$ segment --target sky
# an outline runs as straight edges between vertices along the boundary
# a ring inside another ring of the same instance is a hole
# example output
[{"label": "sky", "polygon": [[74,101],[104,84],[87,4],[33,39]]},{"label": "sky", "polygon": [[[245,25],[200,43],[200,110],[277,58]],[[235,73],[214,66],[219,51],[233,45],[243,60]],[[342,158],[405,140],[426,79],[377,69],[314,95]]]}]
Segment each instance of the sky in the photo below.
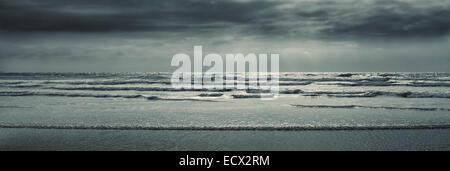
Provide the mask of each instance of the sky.
[{"label": "sky", "polygon": [[250,0],[97,0],[0,0],[0,72],[171,72],[177,68],[169,65],[174,54],[181,53],[192,55],[194,46],[199,45],[203,46],[203,53],[217,53],[223,56],[227,53],[280,53],[280,71],[287,72],[450,72],[450,1],[445,0]]}]

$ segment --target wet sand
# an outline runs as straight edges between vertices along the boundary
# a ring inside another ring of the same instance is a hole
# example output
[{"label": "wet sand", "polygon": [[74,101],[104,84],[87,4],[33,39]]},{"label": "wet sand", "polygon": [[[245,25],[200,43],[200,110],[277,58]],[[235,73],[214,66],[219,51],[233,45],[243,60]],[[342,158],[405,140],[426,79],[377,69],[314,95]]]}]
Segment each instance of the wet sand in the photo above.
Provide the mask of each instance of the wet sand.
[{"label": "wet sand", "polygon": [[39,129],[17,128],[0,128],[0,150],[105,150],[192,150],[196,151],[207,150],[229,150],[244,151],[261,150],[265,151],[280,150],[282,151],[287,150],[291,151],[304,150],[377,150],[450,150],[450,129],[429,129],[407,130],[351,130],[329,131],[250,131],[246,130],[238,131],[169,130],[83,130],[61,129]]}]

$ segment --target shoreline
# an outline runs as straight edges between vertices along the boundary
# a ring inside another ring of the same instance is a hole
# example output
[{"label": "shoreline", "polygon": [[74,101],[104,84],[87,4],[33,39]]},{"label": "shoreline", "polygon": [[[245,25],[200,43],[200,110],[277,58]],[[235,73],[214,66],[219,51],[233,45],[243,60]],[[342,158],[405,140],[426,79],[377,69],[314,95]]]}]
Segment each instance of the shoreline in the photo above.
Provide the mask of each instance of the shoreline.
[{"label": "shoreline", "polygon": [[112,126],[100,125],[94,126],[72,125],[27,125],[5,124],[0,124],[0,128],[9,129],[44,129],[67,130],[137,130],[151,130],[158,131],[156,130],[165,131],[173,130],[180,131],[247,131],[349,131],[353,130],[358,131],[369,130],[423,130],[446,129],[450,129],[450,125],[446,124],[442,125],[437,124],[419,125],[406,125],[366,126],[316,126],[318,127],[310,126],[282,126],[278,127],[262,126],[237,126],[223,127],[201,126],[185,126],[171,127],[137,126]]}]

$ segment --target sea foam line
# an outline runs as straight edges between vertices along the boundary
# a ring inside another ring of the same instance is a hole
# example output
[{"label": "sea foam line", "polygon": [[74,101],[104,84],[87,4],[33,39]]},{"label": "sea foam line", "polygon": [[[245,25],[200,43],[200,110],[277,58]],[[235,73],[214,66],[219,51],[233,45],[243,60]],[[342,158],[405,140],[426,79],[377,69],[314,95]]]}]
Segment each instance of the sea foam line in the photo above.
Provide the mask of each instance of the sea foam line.
[{"label": "sea foam line", "polygon": [[196,130],[219,131],[244,131],[248,130],[261,131],[311,131],[318,130],[316,131],[325,130],[329,131],[344,130],[395,130],[418,129],[450,129],[450,124],[436,125],[406,125],[374,126],[308,126],[282,126],[278,127],[268,126],[226,126],[222,127],[204,126],[169,126],[165,127],[151,126],[121,126],[99,125],[91,125],[93,126],[85,125],[35,125],[33,124],[29,125],[7,124],[0,124],[0,128],[17,128],[40,129],[64,129],[87,130]]},{"label": "sea foam line", "polygon": [[354,109],[359,108],[378,109],[401,110],[411,110],[430,111],[450,111],[450,109],[448,108],[430,108],[412,107],[399,107],[381,106],[373,106],[355,105],[301,105],[291,104],[291,106],[305,108],[341,108]]}]

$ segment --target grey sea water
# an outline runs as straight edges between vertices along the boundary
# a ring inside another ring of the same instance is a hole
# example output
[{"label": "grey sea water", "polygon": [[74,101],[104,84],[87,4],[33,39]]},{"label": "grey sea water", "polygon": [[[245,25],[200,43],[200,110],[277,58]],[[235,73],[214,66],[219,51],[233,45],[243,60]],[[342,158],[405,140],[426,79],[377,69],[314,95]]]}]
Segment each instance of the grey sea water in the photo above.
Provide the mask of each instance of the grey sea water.
[{"label": "grey sea water", "polygon": [[[273,100],[261,100],[258,95],[261,91],[257,89],[222,89],[218,90],[200,89],[173,89],[170,84],[171,73],[0,73],[0,149],[49,149],[118,149],[135,150],[139,149],[158,150],[209,150],[213,149],[242,150],[260,149],[265,150],[330,149],[342,150],[355,149],[422,149],[426,150],[449,149],[450,107],[450,73],[321,73],[280,73],[280,96]],[[262,142],[249,148],[237,145],[232,146],[221,144],[223,142],[253,144],[258,141]],[[194,136],[203,142],[180,138],[180,136]],[[412,146],[400,147],[398,143],[415,141]],[[51,145],[37,145],[29,142],[40,142]],[[387,141],[396,137],[402,140],[392,140],[393,144]],[[338,134],[345,138],[338,141]],[[318,141],[327,141],[323,144],[314,143]],[[416,141],[424,138],[429,139],[421,142]],[[378,143],[379,138],[387,140]],[[83,140],[90,140],[87,146]],[[252,138],[248,135],[261,135]]]}]

